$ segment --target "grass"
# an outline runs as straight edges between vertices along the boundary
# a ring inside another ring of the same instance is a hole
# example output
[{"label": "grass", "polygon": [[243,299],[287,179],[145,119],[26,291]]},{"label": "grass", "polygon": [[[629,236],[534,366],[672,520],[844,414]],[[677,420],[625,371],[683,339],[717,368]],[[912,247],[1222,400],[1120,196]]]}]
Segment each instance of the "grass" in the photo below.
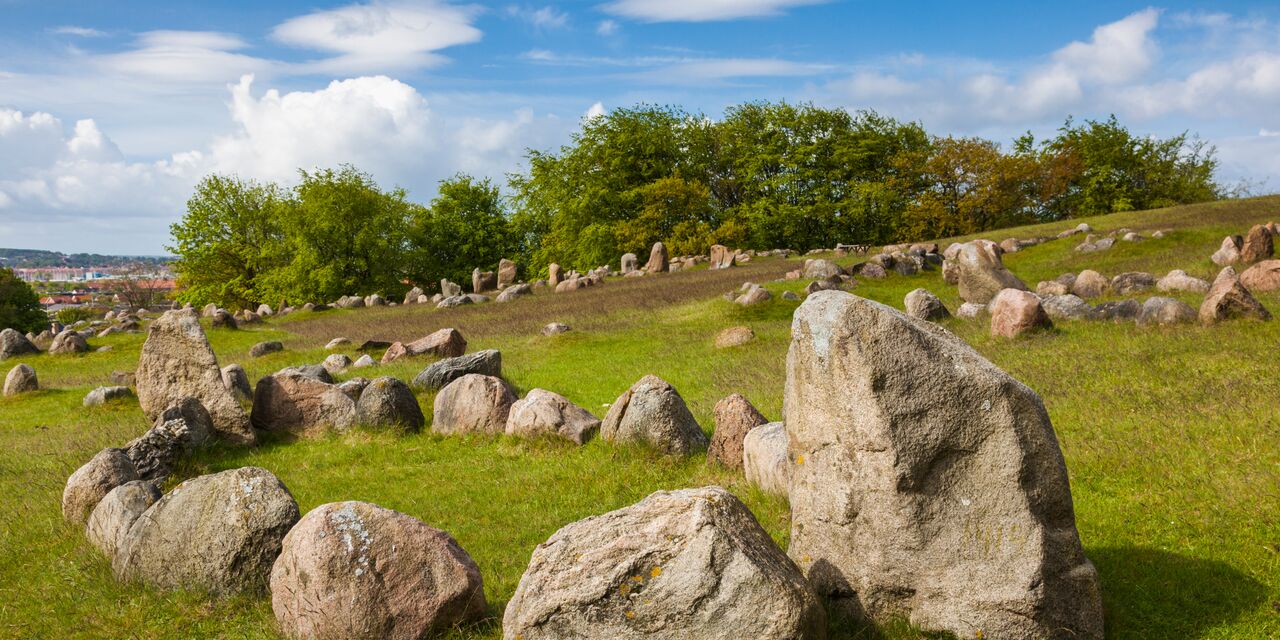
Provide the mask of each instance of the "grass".
[{"label": "grass", "polygon": [[[1061,322],[1055,332],[1017,341],[991,338],[983,321],[949,320],[947,327],[1043,396],[1068,463],[1081,538],[1101,577],[1109,638],[1280,638],[1280,410],[1274,373],[1280,323],[1235,322],[1213,327],[1138,328],[1130,323]],[[221,363],[240,362],[254,379],[287,365],[320,362],[332,337],[399,339],[419,337],[439,327],[456,326],[468,337],[470,350],[501,348],[506,377],[521,390],[551,388],[597,413],[646,372],[674,383],[708,431],[714,402],[728,393],[742,392],[772,420],[780,417],[790,319],[796,305],[775,295],[806,282],[771,282],[797,263],[765,258],[728,271],[697,271],[613,282],[595,289],[443,311],[418,306],[296,315],[250,330],[209,332]],[[498,619],[535,546],[567,522],[630,504],[657,489],[720,483],[743,498],[773,537],[785,547],[789,527],[786,500],[761,494],[733,473],[706,465],[703,455],[681,461],[594,440],[583,448],[502,438],[444,438],[427,433],[400,437],[360,432],[292,443],[272,439],[258,448],[205,450],[180,471],[185,476],[247,465],[266,467],[282,478],[305,511],[332,500],[366,500],[411,514],[454,535],[481,567],[492,618],[450,635],[475,640],[501,637]],[[0,636],[20,638],[277,638],[266,598],[208,599],[196,593],[165,593],[113,581],[108,563],[60,516],[59,501],[65,477],[103,446],[118,446],[148,427],[134,401],[82,410],[79,400],[113,370],[132,370],[143,336],[121,335],[91,342],[114,350],[76,357],[29,357],[47,391],[0,402],[0,546]],[[1083,237],[1059,240],[1006,256],[1006,263],[1029,283],[1090,267],[1110,276],[1123,271],[1181,269],[1208,279],[1217,271],[1208,258],[1225,235],[1280,216],[1280,199],[1263,199],[1106,216],[1088,221],[1099,229],[1174,230],[1170,236],[1082,256],[1071,250]],[[896,306],[916,286],[933,290],[954,310],[959,297],[935,272],[859,283],[855,293]],[[776,297],[760,307],[742,310],[719,296],[746,281],[766,282]],[[893,640],[926,637],[906,624],[833,631],[834,636]],[[738,323],[753,327],[758,339],[742,347],[717,351],[711,345],[718,330]],[[993,239],[1054,234],[1075,222],[994,232]],[[256,360],[246,355],[253,342],[282,339],[287,351]],[[416,360],[372,370],[407,380],[428,363]],[[575,330],[549,339],[537,331],[548,321],[564,321]],[[1264,305],[1280,310],[1280,295],[1263,294]],[[419,398],[429,417],[432,397]]]}]

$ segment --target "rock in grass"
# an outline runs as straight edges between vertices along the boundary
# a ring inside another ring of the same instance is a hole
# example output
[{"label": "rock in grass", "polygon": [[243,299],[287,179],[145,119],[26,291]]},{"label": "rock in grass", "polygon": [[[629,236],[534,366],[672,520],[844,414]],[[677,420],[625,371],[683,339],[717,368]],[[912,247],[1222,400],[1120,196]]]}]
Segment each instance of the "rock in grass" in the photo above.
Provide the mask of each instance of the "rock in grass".
[{"label": "rock in grass", "polygon": [[496,298],[496,302],[508,302],[524,296],[533,294],[532,285],[528,284],[516,284],[505,287],[502,291]]},{"label": "rock in grass", "polygon": [[332,375],[341,373],[353,365],[353,361],[349,356],[339,353],[335,353],[326,357],[321,366]]},{"label": "rock in grass", "polygon": [[791,472],[791,463],[788,457],[788,444],[785,426],[781,421],[758,426],[750,430],[744,437],[742,463],[745,476],[748,482],[764,491],[784,496],[788,496]]},{"label": "rock in grass", "polygon": [[1227,266],[1219,273],[1199,310],[1198,316],[1201,323],[1207,325],[1230,319],[1247,318],[1266,321],[1271,319],[1271,315],[1241,282],[1234,268]]},{"label": "rock in grass", "polygon": [[647,273],[664,273],[670,270],[669,258],[667,249],[662,242],[657,242],[651,247],[650,257],[644,268]]},{"label": "rock in grass", "polygon": [[1074,281],[1071,287],[1071,293],[1081,298],[1086,299],[1098,297],[1105,294],[1110,289],[1110,281],[1106,279],[1103,275],[1096,271],[1086,269],[1079,274]]},{"label": "rock in grass", "polygon": [[955,265],[960,296],[964,301],[982,304],[986,304],[1004,289],[1028,290],[1026,285],[1003,265],[1000,248],[993,242],[986,240],[976,240],[949,247],[947,251]]},{"label": "rock in grass", "polygon": [[1122,321],[1135,320],[1141,311],[1141,304],[1137,300],[1129,299],[1116,301],[1109,301],[1094,307],[1094,316],[1101,320]]},{"label": "rock in grass", "polygon": [[86,538],[108,558],[114,558],[123,544],[128,531],[137,519],[161,497],[161,493],[154,483],[148,481],[134,480],[117,486],[104,496],[92,510],[86,526]]},{"label": "rock in grass", "polygon": [[83,335],[71,330],[65,330],[56,336],[49,348],[48,353],[53,354],[67,354],[84,353],[89,351],[89,346]]},{"label": "rock in grass", "polygon": [[343,337],[339,337],[333,339],[326,344],[325,349],[332,351],[337,350],[350,345],[352,341],[348,338]]},{"label": "rock in grass", "polygon": [[579,445],[584,444],[598,433],[602,421],[585,409],[573,403],[563,396],[550,391],[535,388],[528,393],[524,399],[517,400],[511,405],[504,432],[509,436],[532,437],[550,436],[564,439]]},{"label": "rock in grass", "polygon": [[1252,227],[1244,238],[1240,253],[1240,262],[1244,264],[1252,264],[1264,260],[1270,259],[1274,253],[1274,243],[1271,232],[1267,226],[1259,224]]},{"label": "rock in grass", "polygon": [[803,277],[807,279],[825,279],[837,276],[843,275],[844,271],[840,266],[830,260],[822,259],[810,259],[805,261],[803,271]]},{"label": "rock in grass", "polygon": [[502,619],[505,639],[603,638],[618,639],[696,638],[700,640],[806,640],[826,637],[826,615],[798,568],[785,556],[742,503],[730,493],[719,487],[656,492],[635,505],[568,524],[536,548]]},{"label": "rock in grass", "polygon": [[451,434],[479,433],[484,434],[500,434],[504,432],[512,404],[516,401],[516,396],[507,383],[496,377],[478,374],[466,374],[447,384],[436,396],[434,401],[432,430],[438,433]]},{"label": "rock in grass", "polygon": [[163,482],[170,474],[174,465],[208,440],[212,433],[212,419],[199,401],[193,398],[182,398],[163,413],[152,428],[125,446],[125,451],[141,480]]},{"label": "rock in grass", "polygon": [[1113,292],[1119,295],[1130,295],[1146,291],[1156,286],[1156,279],[1150,274],[1142,272],[1125,272],[1114,277],[1110,283],[1110,287]]},{"label": "rock in grass", "polygon": [[387,428],[399,428],[411,432],[418,432],[425,425],[425,417],[413,393],[405,383],[393,377],[379,377],[370,382],[361,390],[356,407],[356,419],[359,424],[367,426]]},{"label": "rock in grass", "polygon": [[1005,289],[998,294],[990,304],[991,320],[991,335],[1012,338],[1033,331],[1051,329],[1053,324],[1037,296],[1027,291],[1012,289]]},{"label": "rock in grass", "polygon": [[1137,317],[1137,324],[1142,325],[1155,325],[1164,326],[1194,322],[1197,318],[1197,311],[1185,303],[1178,300],[1166,297],[1154,296],[1144,302]]},{"label": "rock in grass", "polygon": [[227,311],[219,308],[212,316],[211,325],[212,328],[222,328],[234,330],[238,329],[238,324],[234,316]]},{"label": "rock in grass", "polygon": [[414,286],[404,296],[402,304],[406,305],[417,304],[420,297],[425,295],[425,293],[420,287]]},{"label": "rock in grass", "polygon": [[885,305],[840,292],[822,292],[810,297],[794,314],[785,388],[786,426],[793,462],[790,495],[792,526],[790,552],[820,595],[830,597],[831,609],[878,621],[905,618],[925,631],[946,631],[962,638],[1103,638],[1103,616],[1097,572],[1084,556],[1076,528],[1066,466],[1041,398],[946,330],[908,317]]},{"label": "rock in grass", "polygon": [[965,302],[958,307],[956,313],[956,317],[970,319],[975,318],[987,312],[987,305],[983,304]]},{"label": "rock in grass", "polygon": [[1242,236],[1228,236],[1224,238],[1218,251],[1211,255],[1211,259],[1217,266],[1226,266],[1234,264],[1240,261],[1243,242]]},{"label": "rock in grass", "polygon": [[362,368],[375,367],[378,363],[368,354],[363,354],[352,363],[352,368]]},{"label": "rock in grass", "polygon": [[743,441],[750,430],[769,421],[743,396],[735,393],[725,397],[716,404],[713,411],[715,427],[708,450],[708,462],[714,460],[729,468],[741,470],[743,462]]},{"label": "rock in grass", "polygon": [[408,515],[365,502],[343,502],[321,505],[304,516],[284,539],[282,550],[270,573],[272,608],[284,634],[291,638],[368,638],[413,639],[432,637],[462,624],[483,618],[487,610],[480,570],[464,549],[449,535]]},{"label": "rock in grass", "polygon": [[194,397],[206,408],[212,417],[216,433],[222,439],[231,443],[251,444],[257,441],[248,417],[238,401],[225,385],[217,359],[193,310],[167,311],[150,325],[147,339],[143,346],[136,374],[139,403],[147,418],[153,422],[175,401],[184,397]]},{"label": "rock in grass", "polygon": [[260,342],[252,346],[249,352],[250,356],[256,358],[262,357],[274,353],[283,352],[284,346],[280,341],[267,341]]},{"label": "rock in grass", "polygon": [[690,412],[679,393],[668,383],[653,375],[646,375],[618,398],[611,406],[602,423],[601,434],[604,440],[612,442],[642,442],[668,455],[688,455],[708,447],[708,439]]},{"label": "rock in grass", "polygon": [[256,386],[251,417],[253,426],[261,430],[291,433],[297,435],[314,435],[329,429],[340,431],[346,430],[356,423],[356,406],[353,400],[335,385],[291,370],[285,370],[275,374],[261,378]]},{"label": "rock in grass", "polygon": [[1053,281],[1042,281],[1037,284],[1036,293],[1043,297],[1065,295],[1070,294],[1070,287],[1066,284],[1055,280]]},{"label": "rock in grass", "polygon": [[38,377],[34,369],[26,364],[19,364],[9,371],[6,377],[3,388],[3,395],[7,397],[16,396],[23,393],[33,392],[39,389]]},{"label": "rock in grass", "polygon": [[15,329],[7,328],[0,332],[0,360],[16,357],[29,354],[36,354],[40,352],[36,346],[20,332]]},{"label": "rock in grass", "polygon": [[240,400],[248,400],[252,398],[253,392],[246,372],[239,364],[231,364],[221,370],[224,386],[236,396]]},{"label": "rock in grass", "polygon": [[[1280,260],[1264,260],[1247,268],[1240,276],[1240,283],[1251,292],[1257,293],[1274,291],[1280,289]],[[1207,283],[1204,291],[1208,291]]]},{"label": "rock in grass", "polygon": [[424,355],[434,355],[442,357],[456,357],[465,353],[467,342],[458,330],[451,328],[446,328],[437,331],[421,339],[407,343],[394,342],[387,350],[382,359],[383,365],[400,358]]},{"label": "rock in grass", "polygon": [[770,292],[762,287],[754,284],[735,299],[735,303],[744,307],[756,305],[770,300],[772,296]]},{"label": "rock in grass", "polygon": [[413,378],[413,387],[429,390],[438,390],[466,374],[477,374],[496,377],[501,377],[501,352],[490,349],[462,356],[443,359],[431,364]]},{"label": "rock in grass", "polygon": [[733,326],[725,329],[718,333],[715,339],[715,348],[720,349],[735,347],[740,346],[754,340],[755,336],[754,332],[748,326]]},{"label": "rock in grass", "polygon": [[272,565],[279,554],[284,537],[299,519],[299,510],[294,498],[279,479],[267,470],[255,467],[244,467],[198,477],[181,483],[149,508],[130,528],[113,563],[117,578],[124,580],[136,580],[154,588],[197,590],[217,595],[264,592]]},{"label": "rock in grass", "polygon": [[121,386],[102,386],[94,389],[85,396],[82,403],[83,406],[88,407],[102,406],[111,401],[132,397],[134,395],[132,391],[129,387]]},{"label": "rock in grass", "polygon": [[923,320],[936,321],[949,318],[950,314],[943,302],[935,295],[923,288],[918,288],[908,293],[904,299],[904,304],[907,315]]},{"label": "rock in grass", "polygon": [[1042,299],[1042,305],[1051,320],[1069,319],[1074,320],[1088,320],[1095,319],[1097,315],[1093,307],[1076,295],[1068,294],[1064,295],[1052,295]]},{"label": "rock in grass", "polygon": [[551,336],[563,334],[571,330],[569,325],[557,322],[553,322],[544,326],[540,333],[544,336]]},{"label": "rock in grass", "polygon": [[1204,280],[1190,276],[1184,270],[1173,270],[1156,282],[1156,288],[1163,292],[1173,292],[1180,291],[1184,292],[1207,293],[1210,287],[1210,283]]},{"label": "rock in grass", "polygon": [[138,479],[136,470],[123,449],[109,448],[101,451],[72,474],[65,485],[62,500],[62,510],[64,519],[75,524],[84,524],[90,513],[102,498],[115,488],[125,483]]}]

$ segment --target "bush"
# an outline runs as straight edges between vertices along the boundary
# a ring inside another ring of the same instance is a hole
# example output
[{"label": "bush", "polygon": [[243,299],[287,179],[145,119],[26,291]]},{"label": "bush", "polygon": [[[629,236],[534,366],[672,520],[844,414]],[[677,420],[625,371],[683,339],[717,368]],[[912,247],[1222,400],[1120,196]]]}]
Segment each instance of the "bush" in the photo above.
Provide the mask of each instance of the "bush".
[{"label": "bush", "polygon": [[101,317],[105,314],[88,307],[69,307],[57,311],[55,315],[57,321],[65,325],[70,325],[83,320],[93,320]]},{"label": "bush", "polygon": [[12,328],[24,333],[41,331],[47,323],[47,316],[40,305],[38,297],[29,285],[18,278],[13,269],[1,268],[0,273],[0,329]]}]

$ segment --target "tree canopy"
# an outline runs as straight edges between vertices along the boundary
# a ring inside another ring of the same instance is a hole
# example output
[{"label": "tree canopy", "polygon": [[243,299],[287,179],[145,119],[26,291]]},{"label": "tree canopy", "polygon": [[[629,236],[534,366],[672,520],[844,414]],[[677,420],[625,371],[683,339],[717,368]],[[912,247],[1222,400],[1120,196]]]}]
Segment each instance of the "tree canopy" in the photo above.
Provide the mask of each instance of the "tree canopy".
[{"label": "tree canopy", "polygon": [[48,318],[41,306],[37,294],[28,284],[20,279],[12,269],[0,268],[0,329],[12,328],[24,333],[41,331],[48,326]]}]

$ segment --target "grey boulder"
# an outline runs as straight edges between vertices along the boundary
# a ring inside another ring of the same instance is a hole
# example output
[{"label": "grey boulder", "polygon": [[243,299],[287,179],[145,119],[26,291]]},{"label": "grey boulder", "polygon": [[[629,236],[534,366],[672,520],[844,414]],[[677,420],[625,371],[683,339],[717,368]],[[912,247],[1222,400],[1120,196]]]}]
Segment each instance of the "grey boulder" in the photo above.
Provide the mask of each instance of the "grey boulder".
[{"label": "grey boulder", "polygon": [[601,435],[604,440],[612,442],[641,442],[669,455],[688,455],[708,447],[708,439],[675,388],[656,376],[646,375],[618,398],[611,406],[602,423]]},{"label": "grey boulder", "polygon": [[524,399],[517,400],[511,405],[504,432],[509,436],[532,437],[547,436],[564,439],[579,445],[584,444],[599,431],[601,421],[585,409],[573,403],[563,396],[550,391],[536,388],[528,392]]},{"label": "grey boulder", "polygon": [[429,390],[438,390],[466,374],[477,374],[496,377],[501,377],[501,355],[499,351],[490,349],[461,356],[443,359],[431,364],[413,378],[413,387]]},{"label": "grey boulder", "polygon": [[419,431],[425,425],[425,417],[413,393],[405,383],[393,377],[379,377],[365,385],[356,404],[356,420],[361,425],[386,428],[398,428],[413,432]]}]

